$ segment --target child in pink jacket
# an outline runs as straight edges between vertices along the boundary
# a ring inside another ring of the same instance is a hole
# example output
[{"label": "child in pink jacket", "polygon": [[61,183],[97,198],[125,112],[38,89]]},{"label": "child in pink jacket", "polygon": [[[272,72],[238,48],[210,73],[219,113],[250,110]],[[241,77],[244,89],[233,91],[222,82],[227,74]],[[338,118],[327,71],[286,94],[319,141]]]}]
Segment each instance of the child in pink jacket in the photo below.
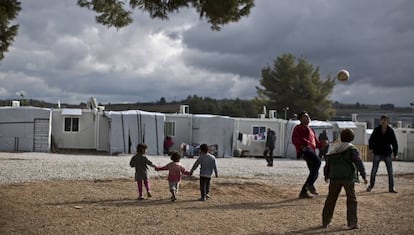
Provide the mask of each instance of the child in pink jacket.
[{"label": "child in pink jacket", "polygon": [[178,152],[173,152],[171,156],[171,158],[172,162],[171,162],[166,165],[162,167],[156,167],[155,170],[160,171],[165,170],[169,170],[168,179],[167,177],[169,184],[169,188],[172,196],[171,197],[171,201],[175,201],[176,199],[176,195],[178,191],[179,187],[179,184],[181,180],[181,176],[184,175],[190,175],[190,173],[182,166],[180,162],[181,156]]}]

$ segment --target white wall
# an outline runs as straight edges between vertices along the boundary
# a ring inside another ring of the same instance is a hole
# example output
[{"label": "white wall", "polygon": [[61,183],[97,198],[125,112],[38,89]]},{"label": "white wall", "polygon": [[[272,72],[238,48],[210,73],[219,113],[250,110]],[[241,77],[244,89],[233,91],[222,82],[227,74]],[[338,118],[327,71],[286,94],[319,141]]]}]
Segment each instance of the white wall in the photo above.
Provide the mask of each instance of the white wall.
[{"label": "white wall", "polygon": [[283,157],[285,151],[284,147],[285,131],[285,125],[286,121],[281,119],[255,118],[235,118],[235,132],[234,143],[235,149],[239,149],[249,151],[249,156],[263,156],[263,152],[265,148],[265,140],[252,140],[249,145],[245,145],[241,142],[237,140],[239,133],[250,135],[254,134],[253,133],[253,126],[263,126],[266,128],[270,128],[275,131],[277,139],[276,140],[276,146],[274,150],[273,155],[279,157]]},{"label": "white wall", "polygon": [[165,114],[166,118],[165,122],[174,122],[175,124],[175,135],[171,136],[174,143],[170,150],[180,152],[180,146],[182,143],[191,144],[192,140],[192,115],[190,114]]},{"label": "white wall", "polygon": [[28,152],[39,151],[46,152],[50,151],[51,137],[50,139],[51,121],[51,110],[42,108],[25,106],[23,107],[0,107],[0,151],[30,151]]},{"label": "white wall", "polygon": [[414,129],[406,128],[395,128],[394,131],[396,135],[398,143],[398,155],[400,160],[409,161],[414,161]]},{"label": "white wall", "polygon": [[[62,109],[55,109],[52,113],[52,134],[54,141],[58,148],[63,149],[91,149],[96,150],[96,122],[95,124],[96,115],[94,111],[88,110],[82,110],[82,115],[68,115],[62,114]],[[64,132],[64,121],[65,117],[79,118],[79,132]]]}]

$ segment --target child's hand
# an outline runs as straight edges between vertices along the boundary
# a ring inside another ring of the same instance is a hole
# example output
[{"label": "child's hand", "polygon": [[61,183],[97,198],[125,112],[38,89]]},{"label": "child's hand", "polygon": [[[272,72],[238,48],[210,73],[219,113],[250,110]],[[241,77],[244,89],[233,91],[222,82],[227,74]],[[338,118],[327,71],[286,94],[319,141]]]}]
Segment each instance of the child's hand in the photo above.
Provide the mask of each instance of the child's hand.
[{"label": "child's hand", "polygon": [[367,184],[368,183],[367,179],[362,179],[364,180],[364,184]]},{"label": "child's hand", "polygon": [[159,171],[159,167],[155,166],[154,169],[157,171]]}]

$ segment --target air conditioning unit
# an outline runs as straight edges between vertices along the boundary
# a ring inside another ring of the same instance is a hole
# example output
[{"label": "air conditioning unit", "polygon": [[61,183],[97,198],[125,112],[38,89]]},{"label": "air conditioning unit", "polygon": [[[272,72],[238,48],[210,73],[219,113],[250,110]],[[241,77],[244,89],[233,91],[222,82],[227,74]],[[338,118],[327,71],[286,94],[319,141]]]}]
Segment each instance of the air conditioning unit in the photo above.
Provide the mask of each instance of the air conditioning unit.
[{"label": "air conditioning unit", "polygon": [[182,114],[189,114],[189,105],[180,105],[180,108],[179,113]]},{"label": "air conditioning unit", "polygon": [[12,101],[12,107],[20,107],[20,101]]},{"label": "air conditioning unit", "polygon": [[270,119],[274,119],[277,118],[277,110],[269,110],[269,117]]}]

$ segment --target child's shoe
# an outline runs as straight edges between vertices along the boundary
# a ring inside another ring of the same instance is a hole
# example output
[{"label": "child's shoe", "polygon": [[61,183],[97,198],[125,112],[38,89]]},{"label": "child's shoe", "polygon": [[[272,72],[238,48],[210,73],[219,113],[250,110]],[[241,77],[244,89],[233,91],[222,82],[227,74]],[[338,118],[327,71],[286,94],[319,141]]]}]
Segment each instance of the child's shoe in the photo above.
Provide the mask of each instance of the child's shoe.
[{"label": "child's shoe", "polygon": [[348,227],[350,230],[359,229],[359,226],[356,224],[351,224],[353,225],[349,225]]},{"label": "child's shoe", "polygon": [[147,197],[150,198],[152,197],[151,191],[150,193],[149,190],[147,193]]}]

